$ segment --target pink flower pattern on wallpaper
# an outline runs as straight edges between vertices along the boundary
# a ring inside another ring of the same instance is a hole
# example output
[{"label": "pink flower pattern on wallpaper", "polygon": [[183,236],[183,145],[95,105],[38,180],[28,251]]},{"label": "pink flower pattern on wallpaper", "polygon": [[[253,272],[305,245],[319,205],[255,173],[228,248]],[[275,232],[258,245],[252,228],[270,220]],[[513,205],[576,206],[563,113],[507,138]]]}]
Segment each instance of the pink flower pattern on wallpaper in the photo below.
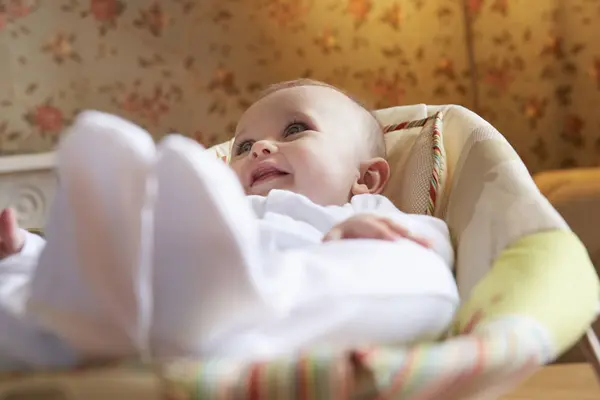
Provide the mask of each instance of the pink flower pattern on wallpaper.
[{"label": "pink flower pattern on wallpaper", "polygon": [[321,51],[325,56],[333,52],[340,52],[341,48],[339,38],[339,34],[336,30],[328,29],[324,29],[322,33],[315,38],[314,42],[321,50]]},{"label": "pink flower pattern on wallpaper", "polygon": [[139,28],[148,30],[153,36],[160,36],[168,25],[170,21],[169,17],[163,9],[159,2],[154,2],[149,7],[140,9],[137,18],[133,22],[134,26]]},{"label": "pink flower pattern on wallpaper", "polygon": [[55,63],[61,64],[67,60],[71,60],[81,62],[81,57],[78,52],[74,48],[74,43],[76,39],[75,34],[67,34],[63,32],[57,32],[56,34],[49,38],[41,48],[42,52],[49,54]]},{"label": "pink flower pattern on wallpaper", "polygon": [[125,11],[125,2],[117,0],[90,0],[89,11],[96,22],[100,35],[104,37],[108,31],[117,27],[117,19]]},{"label": "pink flower pattern on wallpaper", "polygon": [[399,30],[405,17],[402,8],[398,2],[394,2],[392,5],[387,7],[384,11],[381,18],[381,22],[390,26],[395,30]]},{"label": "pink flower pattern on wallpaper", "polygon": [[310,10],[310,6],[311,0],[270,0],[267,4],[267,13],[269,18],[277,23],[282,28],[287,28],[300,23]]},{"label": "pink flower pattern on wallpaper", "polygon": [[36,107],[29,113],[25,116],[29,123],[37,128],[41,134],[56,133],[60,132],[64,127],[64,117],[62,111],[56,107],[49,104],[44,104]]},{"label": "pink flower pattern on wallpaper", "polygon": [[370,13],[373,6],[372,0],[347,0],[347,6],[346,10],[349,15],[354,22],[355,27],[358,28],[365,23]]},{"label": "pink flower pattern on wallpaper", "polygon": [[7,0],[0,3],[0,30],[6,27],[7,23],[14,22],[29,15],[35,8],[36,3],[30,0]]},{"label": "pink flower pattern on wallpaper", "polygon": [[[263,86],[281,80],[308,76],[342,86],[373,107],[432,101],[443,93],[443,102],[467,104],[470,97],[464,92],[466,61],[459,56],[465,53],[463,41],[452,37],[461,25],[461,4],[443,7],[450,10],[440,19],[430,13],[446,3],[439,1],[430,2],[433,8],[426,10],[423,0],[395,1],[351,0],[318,2],[313,0],[262,0],[217,2],[188,0],[127,2],[123,0],[59,0],[53,2],[11,0],[0,3],[1,34],[8,44],[6,50],[0,49],[0,64],[15,65],[0,90],[1,154],[50,151],[65,127],[81,109],[94,108],[122,115],[145,127],[157,138],[169,132],[179,131],[210,146],[228,138],[239,116]],[[412,44],[407,47],[396,45],[404,42]],[[424,30],[423,20],[431,29]]]},{"label": "pink flower pattern on wallpaper", "polygon": [[102,22],[111,21],[123,11],[124,5],[122,2],[115,0],[91,0],[90,5],[90,11],[93,16],[97,21]]},{"label": "pink flower pattern on wallpaper", "polygon": [[[600,102],[600,51],[592,38],[600,36],[600,28],[595,22],[600,14],[600,0],[576,0],[549,2],[514,2],[503,0],[470,0],[473,15],[474,47],[478,76],[479,112],[502,132],[517,150],[532,172],[549,169],[600,165],[600,149],[592,143],[600,143],[600,117],[595,110]],[[570,28],[564,29],[567,22]]]},{"label": "pink flower pattern on wallpaper", "polygon": [[[441,104],[456,103],[473,109],[492,122],[510,140],[531,170],[600,164],[600,117],[595,110],[600,102],[600,53],[592,38],[600,36],[600,30],[594,22],[600,14],[600,0],[567,0],[551,2],[513,2],[506,0],[247,0],[214,1],[186,0],[146,0],[133,2],[122,0],[0,0],[0,39],[7,45],[0,48],[0,69],[8,74],[0,82],[0,155],[50,151],[63,131],[81,109],[92,108],[119,114],[145,127],[157,138],[176,130],[209,146],[229,138],[239,116],[263,86],[273,82],[304,76],[324,80],[347,90],[374,108],[417,103]],[[470,65],[464,29],[472,27],[474,63]],[[468,11],[468,20],[464,21],[464,8]]]}]

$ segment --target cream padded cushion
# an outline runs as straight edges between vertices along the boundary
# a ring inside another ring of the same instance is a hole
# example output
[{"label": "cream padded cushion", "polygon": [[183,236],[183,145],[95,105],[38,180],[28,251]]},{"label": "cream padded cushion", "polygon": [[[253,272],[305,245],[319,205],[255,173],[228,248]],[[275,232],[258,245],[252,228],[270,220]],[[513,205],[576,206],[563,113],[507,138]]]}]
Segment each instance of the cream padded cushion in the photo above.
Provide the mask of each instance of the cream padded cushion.
[{"label": "cream padded cushion", "polygon": [[443,111],[429,117],[385,126],[388,159],[392,172],[389,183],[384,193],[399,209],[409,213],[434,215],[438,198],[438,193],[442,193],[446,175],[445,170],[445,154],[442,143],[442,123]]}]

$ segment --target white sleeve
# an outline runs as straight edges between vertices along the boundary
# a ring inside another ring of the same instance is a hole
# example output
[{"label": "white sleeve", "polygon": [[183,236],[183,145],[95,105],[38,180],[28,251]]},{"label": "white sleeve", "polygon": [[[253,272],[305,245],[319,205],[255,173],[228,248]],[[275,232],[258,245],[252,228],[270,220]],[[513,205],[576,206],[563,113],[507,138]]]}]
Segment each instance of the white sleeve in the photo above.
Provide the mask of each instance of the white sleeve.
[{"label": "white sleeve", "polygon": [[19,310],[24,303],[27,290],[27,286],[35,270],[39,256],[45,244],[45,240],[37,235],[24,231],[26,236],[24,247],[20,252],[0,260],[0,303],[2,307],[15,310]]},{"label": "white sleeve", "polygon": [[413,214],[408,214],[403,212],[396,208],[390,200],[383,196],[379,195],[358,195],[351,198],[351,204],[355,214],[365,213],[383,216],[393,220],[410,231],[415,236],[421,237],[430,241],[432,245],[432,250],[442,257],[447,264],[452,268],[454,264],[454,252],[447,224],[441,219],[425,215]]},{"label": "white sleeve", "polygon": [[39,257],[39,256],[45,245],[45,241],[42,237],[24,230],[21,231],[25,233],[25,241],[24,246],[19,253],[12,255],[0,260],[0,274],[22,272],[30,272],[35,266]]}]

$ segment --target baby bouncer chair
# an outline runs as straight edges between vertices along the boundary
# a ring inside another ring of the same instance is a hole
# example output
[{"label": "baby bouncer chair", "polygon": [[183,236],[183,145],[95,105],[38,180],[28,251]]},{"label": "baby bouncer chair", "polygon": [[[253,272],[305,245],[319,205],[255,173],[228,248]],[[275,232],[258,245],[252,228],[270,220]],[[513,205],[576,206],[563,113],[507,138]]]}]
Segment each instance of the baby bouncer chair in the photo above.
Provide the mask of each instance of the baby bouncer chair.
[{"label": "baby bouncer chair", "polygon": [[[407,346],[362,348],[342,353],[319,350],[294,358],[246,364],[209,360],[158,360],[149,364],[121,362],[103,366],[84,366],[72,370],[0,375],[0,399],[72,400],[110,398],[114,400],[153,399],[493,399],[510,390],[541,366],[553,360],[578,340],[596,317],[600,292],[598,279],[585,249],[560,216],[540,193],[517,154],[499,132],[483,119],[463,107],[414,105],[381,110],[376,113],[385,126],[392,177],[386,195],[401,209],[407,212],[433,215],[447,221],[456,251],[456,278],[463,303],[448,334],[438,341]],[[208,149],[218,157],[227,160],[230,142]]]}]

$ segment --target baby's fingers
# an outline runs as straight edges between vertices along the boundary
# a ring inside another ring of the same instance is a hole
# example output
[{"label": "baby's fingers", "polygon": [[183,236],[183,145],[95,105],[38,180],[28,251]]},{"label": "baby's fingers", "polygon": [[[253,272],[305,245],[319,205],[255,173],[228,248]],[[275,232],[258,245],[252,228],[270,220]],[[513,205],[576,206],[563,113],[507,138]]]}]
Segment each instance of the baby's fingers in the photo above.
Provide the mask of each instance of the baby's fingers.
[{"label": "baby's fingers", "polygon": [[394,232],[397,236],[402,237],[407,237],[411,236],[409,229],[404,226],[399,224],[392,220],[388,218],[381,218],[380,221],[385,224],[388,228],[389,229]]},{"label": "baby's fingers", "polygon": [[384,219],[385,222],[389,229],[393,231],[397,236],[405,238],[410,240],[418,244],[431,249],[431,243],[427,238],[417,236],[411,233],[409,229],[397,223],[390,219]]},{"label": "baby's fingers", "polygon": [[336,227],[332,229],[322,238],[324,242],[343,239],[342,238],[343,234],[343,231],[341,227]]},{"label": "baby's fingers", "polygon": [[380,220],[371,220],[367,222],[366,221],[361,224],[357,224],[355,227],[355,231],[349,232],[353,235],[347,238],[354,238],[375,239],[391,241],[394,241],[398,239],[399,235],[384,222]]},{"label": "baby's fingers", "polygon": [[21,233],[18,227],[14,210],[9,208],[1,211],[0,214],[0,257],[10,255],[20,251],[22,246],[23,238],[21,238]]},{"label": "baby's fingers", "polygon": [[397,239],[398,235],[393,232],[386,224],[378,220],[354,220],[345,222],[333,228],[323,239],[324,242],[328,241],[344,239],[376,239],[393,241]]}]

